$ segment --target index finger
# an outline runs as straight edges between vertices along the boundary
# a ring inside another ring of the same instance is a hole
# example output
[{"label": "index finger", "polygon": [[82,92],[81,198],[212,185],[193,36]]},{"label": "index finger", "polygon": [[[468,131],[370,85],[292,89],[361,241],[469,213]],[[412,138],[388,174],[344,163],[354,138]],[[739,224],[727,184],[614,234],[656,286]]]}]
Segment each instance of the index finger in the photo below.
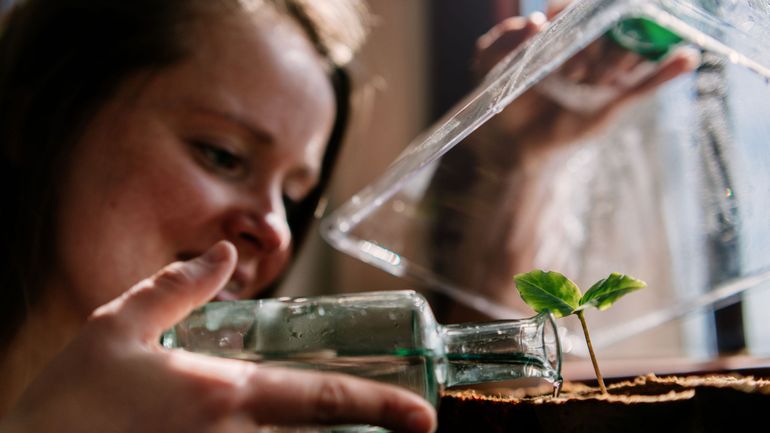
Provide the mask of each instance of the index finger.
[{"label": "index finger", "polygon": [[237,252],[232,244],[226,241],[220,241],[202,255],[194,259],[170,264],[151,277],[140,282],[112,301],[98,308],[92,315],[92,319],[111,320],[119,325],[120,329],[148,341],[155,341],[162,332],[181,320],[195,308],[209,300],[225,284],[232,274],[237,258]]}]

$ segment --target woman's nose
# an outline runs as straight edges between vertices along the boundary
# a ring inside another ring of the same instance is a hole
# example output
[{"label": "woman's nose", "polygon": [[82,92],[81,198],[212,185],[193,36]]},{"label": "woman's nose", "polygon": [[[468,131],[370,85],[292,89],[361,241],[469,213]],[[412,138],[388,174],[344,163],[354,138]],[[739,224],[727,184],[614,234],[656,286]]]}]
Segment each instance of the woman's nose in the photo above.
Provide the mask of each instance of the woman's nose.
[{"label": "woman's nose", "polygon": [[288,248],[291,240],[291,235],[287,222],[280,212],[273,211],[264,213],[238,211],[230,215],[225,222],[225,230],[227,237],[238,247],[240,254],[251,253],[257,256],[262,256]]}]

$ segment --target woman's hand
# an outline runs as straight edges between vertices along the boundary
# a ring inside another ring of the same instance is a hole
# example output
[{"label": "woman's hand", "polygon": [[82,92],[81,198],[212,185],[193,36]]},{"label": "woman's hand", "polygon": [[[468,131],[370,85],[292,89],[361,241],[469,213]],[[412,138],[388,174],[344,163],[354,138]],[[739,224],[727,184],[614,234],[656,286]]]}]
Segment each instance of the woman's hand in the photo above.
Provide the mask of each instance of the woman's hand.
[{"label": "woman's hand", "polygon": [[[653,62],[623,48],[607,38],[598,38],[538,84],[519,97],[484,126],[482,140],[496,142],[509,153],[511,146],[501,146],[499,142],[514,143],[518,151],[536,153],[583,138],[602,129],[619,109],[681,74],[692,70],[699,60],[697,54],[683,49],[674,50],[663,61]],[[546,17],[539,12],[526,17],[515,17],[504,20],[478,40],[475,73],[480,76],[485,74],[505,56],[546,26]],[[548,14],[553,16],[557,11]]]},{"label": "woman's hand", "polygon": [[413,393],[396,387],[342,375],[273,368],[236,360],[217,358],[181,351],[166,351],[158,343],[161,333],[186,316],[194,308],[208,301],[229,279],[236,262],[236,249],[228,242],[220,242],[203,255],[190,261],[173,263],[94,312],[80,334],[40,374],[0,425],[0,432],[82,432],[160,432],[255,432],[258,425],[308,425],[358,423],[378,425],[397,431],[428,432],[435,427],[434,412],[428,403]]}]

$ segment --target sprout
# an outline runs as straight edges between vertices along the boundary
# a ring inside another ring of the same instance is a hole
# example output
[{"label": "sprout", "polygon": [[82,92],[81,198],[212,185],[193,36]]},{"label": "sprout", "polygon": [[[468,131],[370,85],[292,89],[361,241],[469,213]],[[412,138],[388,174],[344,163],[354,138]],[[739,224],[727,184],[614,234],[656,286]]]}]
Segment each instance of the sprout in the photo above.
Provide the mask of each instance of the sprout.
[{"label": "sprout", "polygon": [[537,312],[549,311],[558,318],[576,314],[580,320],[593,366],[602,394],[607,392],[595,355],[584,316],[584,309],[592,305],[600,310],[605,310],[621,297],[633,291],[646,287],[646,283],[626,275],[614,273],[596,283],[583,295],[576,284],[558,272],[536,270],[527,273],[519,274],[514,277],[518,291],[525,302]]}]

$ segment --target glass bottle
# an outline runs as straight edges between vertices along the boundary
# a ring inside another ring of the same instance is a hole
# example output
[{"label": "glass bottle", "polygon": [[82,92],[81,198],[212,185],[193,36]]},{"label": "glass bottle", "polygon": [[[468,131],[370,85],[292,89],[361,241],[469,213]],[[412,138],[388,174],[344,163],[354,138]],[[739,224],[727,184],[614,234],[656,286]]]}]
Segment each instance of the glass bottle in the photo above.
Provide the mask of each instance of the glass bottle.
[{"label": "glass bottle", "polygon": [[[445,387],[522,378],[542,378],[557,385],[561,383],[560,371],[561,355],[555,324],[551,315],[541,314],[528,319],[442,326],[437,323],[426,300],[414,291],[388,291],[329,296],[218,302],[210,303],[198,309],[162,336],[161,343],[165,348],[175,348],[278,366],[340,372],[407,387],[436,405],[441,390]],[[328,431],[379,431],[359,427],[333,428]]]}]

